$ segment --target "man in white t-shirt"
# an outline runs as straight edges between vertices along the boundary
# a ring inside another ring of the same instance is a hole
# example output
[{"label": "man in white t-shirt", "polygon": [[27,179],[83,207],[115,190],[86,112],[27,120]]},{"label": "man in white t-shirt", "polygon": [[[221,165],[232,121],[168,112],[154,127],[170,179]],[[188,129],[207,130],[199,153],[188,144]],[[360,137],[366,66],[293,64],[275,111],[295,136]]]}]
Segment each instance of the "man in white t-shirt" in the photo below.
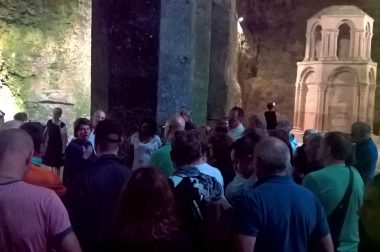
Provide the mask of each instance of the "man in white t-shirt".
[{"label": "man in white t-shirt", "polygon": [[229,130],[228,135],[233,139],[231,140],[235,141],[242,137],[245,130],[245,129],[242,123],[243,123],[244,119],[244,111],[242,108],[238,107],[233,107],[230,112],[228,121],[229,123]]},{"label": "man in white t-shirt", "polygon": [[96,110],[93,115],[92,118],[91,123],[92,121],[92,130],[90,134],[89,140],[91,143],[94,148],[95,146],[95,142],[94,144],[95,136],[95,131],[96,127],[99,122],[104,120],[106,117],[106,113],[102,110],[98,109],[100,110]]}]

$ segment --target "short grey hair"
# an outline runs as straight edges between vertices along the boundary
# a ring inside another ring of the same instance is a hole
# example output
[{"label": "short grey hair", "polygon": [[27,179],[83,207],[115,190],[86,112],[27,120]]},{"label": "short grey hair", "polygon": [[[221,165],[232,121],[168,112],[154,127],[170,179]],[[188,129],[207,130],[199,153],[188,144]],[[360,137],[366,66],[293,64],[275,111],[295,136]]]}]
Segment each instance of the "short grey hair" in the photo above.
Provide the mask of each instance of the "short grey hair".
[{"label": "short grey hair", "polygon": [[258,166],[267,170],[267,172],[284,171],[290,166],[290,154],[288,146],[281,140],[277,138],[273,137],[267,137],[258,143],[255,149],[255,153],[254,155],[256,159],[256,163]]}]

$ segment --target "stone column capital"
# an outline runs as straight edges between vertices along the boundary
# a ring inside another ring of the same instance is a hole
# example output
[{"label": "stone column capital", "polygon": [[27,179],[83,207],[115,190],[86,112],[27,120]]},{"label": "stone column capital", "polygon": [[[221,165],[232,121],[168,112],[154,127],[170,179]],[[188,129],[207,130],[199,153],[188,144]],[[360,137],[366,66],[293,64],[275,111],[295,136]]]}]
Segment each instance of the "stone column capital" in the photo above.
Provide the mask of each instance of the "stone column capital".
[{"label": "stone column capital", "polygon": [[376,90],[376,85],[374,84],[370,84],[369,87],[369,92],[375,92]]}]

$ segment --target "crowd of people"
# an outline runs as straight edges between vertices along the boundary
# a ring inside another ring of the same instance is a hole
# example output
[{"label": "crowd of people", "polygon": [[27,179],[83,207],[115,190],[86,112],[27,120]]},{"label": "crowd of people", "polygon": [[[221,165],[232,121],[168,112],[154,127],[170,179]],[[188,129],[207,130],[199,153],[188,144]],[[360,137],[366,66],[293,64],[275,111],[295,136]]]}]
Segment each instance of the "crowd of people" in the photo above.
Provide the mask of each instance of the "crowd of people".
[{"label": "crowd of people", "polygon": [[339,132],[324,133],[311,129],[305,130],[301,146],[291,130],[291,123],[278,118],[274,103],[269,103],[265,114],[246,117],[242,108],[233,107],[228,116],[207,125],[197,127],[186,112],[182,111],[167,120],[162,136],[154,119],[144,119],[137,132],[129,136],[124,134],[123,127],[115,118],[107,118],[105,111],[97,110],[91,118],[77,118],[74,123],[74,138],[69,142],[66,124],[61,120],[63,109],[55,108],[46,124],[29,121],[26,113],[17,113],[12,121],[4,122],[4,112],[0,112],[0,251],[143,251],[198,251],[285,252],[320,251],[333,252],[379,251],[380,247],[380,177],[376,177],[377,147],[371,137],[371,127],[363,122],[353,123],[351,134]]}]

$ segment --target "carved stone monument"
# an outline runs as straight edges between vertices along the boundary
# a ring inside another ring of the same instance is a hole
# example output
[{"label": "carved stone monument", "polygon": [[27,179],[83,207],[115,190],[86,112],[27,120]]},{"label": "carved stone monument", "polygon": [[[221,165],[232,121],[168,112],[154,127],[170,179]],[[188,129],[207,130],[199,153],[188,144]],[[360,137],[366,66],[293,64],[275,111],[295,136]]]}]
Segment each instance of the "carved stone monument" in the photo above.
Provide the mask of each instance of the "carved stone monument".
[{"label": "carved stone monument", "polygon": [[302,62],[298,62],[297,80],[295,86],[294,130],[300,132],[310,128],[322,131],[338,131],[349,132],[352,123],[359,121],[366,122],[372,126],[373,122],[376,82],[377,64],[371,60],[371,42],[373,34],[373,19],[354,5],[334,5],[322,10],[308,20],[307,25],[305,58]]}]

